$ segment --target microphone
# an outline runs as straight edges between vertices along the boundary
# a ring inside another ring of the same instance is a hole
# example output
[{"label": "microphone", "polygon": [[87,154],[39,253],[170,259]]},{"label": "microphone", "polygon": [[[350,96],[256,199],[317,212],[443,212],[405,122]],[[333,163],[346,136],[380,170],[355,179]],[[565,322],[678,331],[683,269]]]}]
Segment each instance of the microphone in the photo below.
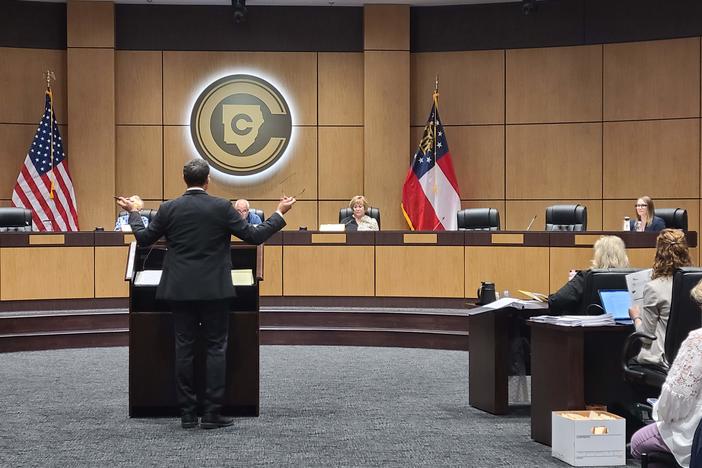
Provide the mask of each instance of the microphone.
[{"label": "microphone", "polygon": [[443,216],[432,229],[432,231],[435,231],[438,226],[445,220],[446,216]]},{"label": "microphone", "polygon": [[526,229],[526,231],[529,231],[531,227],[538,215],[534,215],[534,216],[531,220]]},{"label": "microphone", "polygon": [[149,249],[143,260],[141,269],[142,271],[146,269],[145,268],[147,261],[155,246],[155,244],[152,244]]}]

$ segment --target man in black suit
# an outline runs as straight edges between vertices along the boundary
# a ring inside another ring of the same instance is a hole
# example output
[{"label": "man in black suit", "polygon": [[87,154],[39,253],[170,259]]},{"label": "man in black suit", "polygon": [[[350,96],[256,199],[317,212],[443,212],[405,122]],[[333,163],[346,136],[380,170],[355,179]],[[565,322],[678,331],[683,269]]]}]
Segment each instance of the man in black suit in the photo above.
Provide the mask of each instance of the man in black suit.
[{"label": "man in black suit", "polygon": [[277,211],[268,220],[257,226],[249,225],[234,209],[230,201],[208,195],[206,191],[209,181],[209,165],[203,159],[194,159],[185,164],[183,172],[187,190],[181,197],[163,203],[148,227],[144,227],[137,208],[131,199],[119,197],[117,203],[129,213],[129,223],[139,245],[148,246],[164,236],[168,247],[160,283],[155,297],[169,302],[173,315],[175,338],[176,391],[181,410],[181,424],[183,428],[197,427],[197,398],[193,383],[194,377],[193,355],[198,326],[201,326],[207,349],[207,371],[201,428],[209,429],[233,425],[233,420],[220,414],[225,387],[226,357],[229,303],[235,292],[231,277],[230,239],[232,234],[245,241],[259,245],[286,225],[283,215],[295,204],[295,198],[285,197],[280,201]]}]

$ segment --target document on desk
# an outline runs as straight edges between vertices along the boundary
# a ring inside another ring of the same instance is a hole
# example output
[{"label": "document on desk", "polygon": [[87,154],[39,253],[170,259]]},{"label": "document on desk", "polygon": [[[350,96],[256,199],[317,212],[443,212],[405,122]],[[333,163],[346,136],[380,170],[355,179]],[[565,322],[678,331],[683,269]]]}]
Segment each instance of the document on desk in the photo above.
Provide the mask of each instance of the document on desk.
[{"label": "document on desk", "polygon": [[631,299],[631,304],[638,306],[640,310],[643,308],[643,292],[645,284],[651,280],[652,269],[647,269],[625,275],[625,278],[627,286]]},{"label": "document on desk", "polygon": [[547,303],[534,300],[521,300],[510,297],[505,297],[483,306],[471,309],[468,311],[468,315],[473,315],[505,308],[512,308],[521,310],[526,309],[547,309],[548,305]]},{"label": "document on desk", "polygon": [[533,322],[546,323],[555,325],[571,327],[584,326],[592,326],[615,325],[616,323],[612,315],[610,314],[603,314],[599,315],[564,315],[560,316],[546,315],[531,317],[529,320]]}]

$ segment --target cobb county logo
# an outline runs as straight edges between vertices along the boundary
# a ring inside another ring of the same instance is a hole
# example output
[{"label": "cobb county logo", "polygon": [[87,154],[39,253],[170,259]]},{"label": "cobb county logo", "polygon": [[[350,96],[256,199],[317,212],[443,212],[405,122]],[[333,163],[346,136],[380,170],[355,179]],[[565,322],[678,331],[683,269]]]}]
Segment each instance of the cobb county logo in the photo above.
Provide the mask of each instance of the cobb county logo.
[{"label": "cobb county logo", "polygon": [[217,169],[231,175],[248,175],[258,173],[273,165],[284,154],[289,142],[292,128],[290,110],[282,94],[268,82],[256,76],[240,74],[222,78],[210,84],[198,97],[192,111],[190,126],[193,142],[200,155]]}]

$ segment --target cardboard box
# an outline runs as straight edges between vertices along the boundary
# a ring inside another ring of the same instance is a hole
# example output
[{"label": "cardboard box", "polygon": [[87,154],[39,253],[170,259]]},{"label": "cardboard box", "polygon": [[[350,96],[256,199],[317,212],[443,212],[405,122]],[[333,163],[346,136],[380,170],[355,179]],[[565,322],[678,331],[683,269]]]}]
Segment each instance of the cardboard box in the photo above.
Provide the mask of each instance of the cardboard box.
[{"label": "cardboard box", "polygon": [[553,411],[552,416],[552,456],[575,466],[608,466],[625,465],[626,435],[626,427],[625,420],[619,416],[603,411]]}]

